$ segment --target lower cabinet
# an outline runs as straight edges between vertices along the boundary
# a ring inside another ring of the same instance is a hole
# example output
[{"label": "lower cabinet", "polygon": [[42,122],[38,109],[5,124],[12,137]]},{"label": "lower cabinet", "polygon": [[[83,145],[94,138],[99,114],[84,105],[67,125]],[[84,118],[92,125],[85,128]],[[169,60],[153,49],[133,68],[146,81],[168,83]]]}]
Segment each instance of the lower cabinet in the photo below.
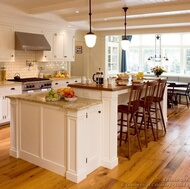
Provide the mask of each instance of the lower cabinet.
[{"label": "lower cabinet", "polygon": [[10,86],[6,86],[0,87],[0,124],[3,124],[10,121],[10,100],[5,96],[11,95],[20,94],[22,93],[21,88],[21,86],[16,86],[12,85]]},{"label": "lower cabinet", "polygon": [[102,104],[93,105],[85,109],[79,110],[74,110],[66,109],[48,104],[48,105],[40,103],[31,102],[23,100],[19,100],[11,99],[11,144],[10,155],[20,158],[47,169],[61,175],[66,176],[67,179],[77,183],[86,178],[87,175],[100,166],[101,136],[101,114]]}]

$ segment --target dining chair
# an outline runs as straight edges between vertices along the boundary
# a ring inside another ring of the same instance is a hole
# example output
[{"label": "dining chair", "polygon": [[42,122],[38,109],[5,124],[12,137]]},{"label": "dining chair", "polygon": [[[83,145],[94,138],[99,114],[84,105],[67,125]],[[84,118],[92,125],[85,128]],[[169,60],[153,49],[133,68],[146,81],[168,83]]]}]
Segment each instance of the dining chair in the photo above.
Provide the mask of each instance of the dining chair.
[{"label": "dining chair", "polygon": [[167,80],[168,79],[160,79],[156,81],[158,82],[156,91],[155,95],[153,99],[153,106],[151,106],[151,111],[152,115],[151,116],[153,121],[153,124],[157,125],[156,126],[156,132],[157,140],[159,136],[158,131],[159,133],[158,125],[159,127],[159,123],[161,123],[163,130],[164,128],[165,134],[166,132],[166,127],[164,118],[162,110],[162,106],[161,104],[163,101],[164,94],[166,86]]},{"label": "dining chair", "polygon": [[173,108],[175,104],[176,106],[178,104],[177,100],[177,96],[175,92],[176,84],[174,83],[170,83],[167,90],[167,107],[169,108]]},{"label": "dining chair", "polygon": [[187,89],[186,87],[185,91],[180,91],[176,93],[178,99],[178,103],[182,104],[181,103],[181,97],[184,96],[186,97],[186,103],[188,108],[189,108],[190,96],[190,81],[187,85]]},{"label": "dining chair", "polygon": [[156,90],[157,85],[157,81],[147,81],[147,83],[145,85],[145,89],[144,94],[143,96],[139,102],[139,107],[140,107],[137,113],[136,114],[137,123],[139,123],[139,131],[144,130],[145,139],[145,143],[146,147],[148,147],[148,143],[147,130],[150,129],[152,130],[152,134],[155,141],[156,139],[154,132],[154,128],[153,125],[150,111],[151,107],[153,104],[153,100],[154,94]]},{"label": "dining chair", "polygon": [[131,149],[130,151],[131,145],[131,139],[132,137],[136,137],[137,138],[140,151],[142,150],[139,136],[139,132],[136,121],[135,114],[138,110],[139,106],[139,100],[140,100],[143,89],[144,84],[132,84],[129,96],[129,100],[127,104],[124,104],[118,105],[118,116],[120,116],[120,118],[118,120],[118,124],[119,128],[118,132],[119,136],[118,141],[119,139],[119,145],[121,146],[122,141],[126,142],[124,143],[128,142],[128,157],[130,160],[131,154]]}]

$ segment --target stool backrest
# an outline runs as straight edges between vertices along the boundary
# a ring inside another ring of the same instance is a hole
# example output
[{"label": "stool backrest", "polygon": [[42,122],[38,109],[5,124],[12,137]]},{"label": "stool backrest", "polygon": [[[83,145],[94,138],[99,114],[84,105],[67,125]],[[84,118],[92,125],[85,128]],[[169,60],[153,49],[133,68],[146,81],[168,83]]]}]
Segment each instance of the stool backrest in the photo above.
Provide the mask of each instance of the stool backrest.
[{"label": "stool backrest", "polygon": [[133,113],[137,111],[139,106],[139,102],[141,98],[142,93],[144,85],[144,83],[142,84],[132,84],[129,98],[128,107],[128,111],[133,112]]},{"label": "stool backrest", "polygon": [[145,107],[146,105],[150,106],[153,102],[153,100],[156,89],[158,82],[156,81],[147,81],[145,85],[145,91],[144,95],[143,100]]},{"label": "stool backrest", "polygon": [[159,79],[158,81],[157,79],[158,85],[157,86],[156,93],[155,93],[156,95],[155,98],[156,96],[155,100],[158,101],[162,101],[163,99],[165,89],[167,81],[167,79]]}]

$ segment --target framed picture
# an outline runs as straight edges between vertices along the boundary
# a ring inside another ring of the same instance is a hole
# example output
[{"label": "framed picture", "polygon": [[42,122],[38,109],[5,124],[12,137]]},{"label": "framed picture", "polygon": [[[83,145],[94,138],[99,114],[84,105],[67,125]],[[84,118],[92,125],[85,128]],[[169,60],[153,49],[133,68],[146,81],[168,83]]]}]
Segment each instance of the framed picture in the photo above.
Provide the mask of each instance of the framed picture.
[{"label": "framed picture", "polygon": [[82,54],[82,46],[76,46],[76,54]]}]

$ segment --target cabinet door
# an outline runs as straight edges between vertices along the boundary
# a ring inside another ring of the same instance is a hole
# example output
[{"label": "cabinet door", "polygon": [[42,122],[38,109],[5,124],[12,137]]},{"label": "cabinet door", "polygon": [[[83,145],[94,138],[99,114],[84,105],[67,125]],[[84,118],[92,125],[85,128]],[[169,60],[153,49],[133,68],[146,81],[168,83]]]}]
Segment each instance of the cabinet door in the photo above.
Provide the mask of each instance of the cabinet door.
[{"label": "cabinet door", "polygon": [[10,26],[0,25],[0,50],[1,48],[0,53],[0,61],[7,62],[13,62],[15,60],[14,51],[14,32],[13,27]]},{"label": "cabinet door", "polygon": [[54,58],[57,59],[63,60],[65,57],[64,46],[65,34],[63,33],[55,33],[54,36]]},{"label": "cabinet door", "polygon": [[70,61],[74,61],[75,57],[75,35],[74,31],[66,31],[65,33],[64,48],[64,56],[65,60]]},{"label": "cabinet door", "polygon": [[3,123],[4,121],[4,95],[0,94],[0,123]]},{"label": "cabinet door", "polygon": [[43,59],[46,60],[53,60],[54,58],[54,35],[55,33],[51,31],[46,31],[45,30],[44,35],[51,47],[51,50],[49,51],[43,51]]},{"label": "cabinet door", "polygon": [[86,139],[85,146],[86,144],[86,156],[87,170],[87,174],[91,172],[100,166],[100,158],[101,136],[100,128],[101,126],[101,105],[97,105],[92,107],[87,110],[87,123],[85,127]]}]

